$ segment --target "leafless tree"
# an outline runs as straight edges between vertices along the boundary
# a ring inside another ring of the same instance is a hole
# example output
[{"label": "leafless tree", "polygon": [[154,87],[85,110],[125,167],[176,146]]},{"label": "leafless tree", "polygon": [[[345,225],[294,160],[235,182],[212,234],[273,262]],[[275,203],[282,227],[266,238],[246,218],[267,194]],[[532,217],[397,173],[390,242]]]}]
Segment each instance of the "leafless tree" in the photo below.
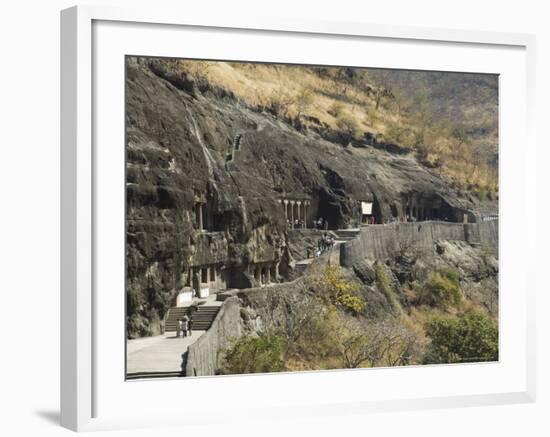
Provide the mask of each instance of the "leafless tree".
[{"label": "leafless tree", "polygon": [[265,299],[262,303],[261,307],[257,308],[257,314],[261,318],[263,328],[267,334],[276,334],[282,336],[288,344],[297,342],[303,334],[307,331],[306,326],[309,321],[320,314],[322,310],[317,300],[308,291],[305,287],[301,286],[296,290],[283,291],[274,289],[266,289],[265,295]]},{"label": "leafless tree", "polygon": [[366,364],[372,367],[379,366],[396,366],[409,364],[421,355],[421,347],[418,335],[413,331],[403,326],[397,317],[389,317],[380,321],[372,321],[356,319],[349,319],[346,325],[341,344],[341,354],[344,368],[356,368]]}]

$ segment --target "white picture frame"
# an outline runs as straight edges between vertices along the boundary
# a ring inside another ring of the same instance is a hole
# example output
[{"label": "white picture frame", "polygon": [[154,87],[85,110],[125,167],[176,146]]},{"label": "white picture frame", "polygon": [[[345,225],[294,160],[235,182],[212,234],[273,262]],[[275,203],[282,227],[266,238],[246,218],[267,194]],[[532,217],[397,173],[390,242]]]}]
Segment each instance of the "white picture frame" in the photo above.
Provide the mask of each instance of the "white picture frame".
[{"label": "white picture frame", "polygon": [[[524,160],[516,174],[516,184],[501,183],[503,198],[514,198],[534,204],[535,182],[535,143],[533,131],[535,40],[532,35],[378,25],[359,23],[315,22],[269,18],[233,20],[229,23],[222,18],[189,16],[183,11],[166,11],[156,8],[134,10],[105,7],[77,6],[61,12],[61,334],[61,424],[67,428],[80,431],[129,427],[177,425],[231,421],[231,409],[224,411],[214,404],[207,413],[196,410],[186,417],[158,412],[129,414],[112,412],[102,405],[101,399],[110,396],[117,402],[115,390],[110,394],[108,386],[102,385],[105,355],[98,354],[106,338],[97,332],[99,317],[113,329],[119,329],[124,322],[124,314],[120,312],[118,322],[103,311],[105,301],[97,298],[98,285],[107,279],[101,277],[101,245],[98,239],[98,224],[103,219],[99,214],[103,181],[98,185],[98,167],[103,165],[104,155],[98,156],[95,142],[100,135],[93,121],[100,117],[96,87],[103,71],[94,64],[104,47],[102,37],[94,27],[99,23],[121,26],[129,25],[162,33],[185,28],[186,32],[238,30],[239,38],[266,33],[273,40],[283,35],[295,38],[352,38],[359,43],[364,39],[392,44],[406,43],[457,46],[466,52],[479,47],[513,53],[522,60],[518,77],[526,81],[514,98],[520,100],[519,132],[504,132],[503,140],[524,135],[521,150],[506,150],[508,161]],[[388,397],[354,393],[347,399],[336,388],[342,384],[361,383],[362,372],[320,372],[305,374],[228,377],[221,385],[220,378],[189,379],[186,383],[191,391],[199,387],[229,392],[252,386],[261,387],[275,399],[270,403],[255,398],[256,406],[243,400],[242,408],[254,411],[257,420],[300,415],[363,414],[367,412],[531,402],[535,400],[535,340],[534,277],[527,254],[517,264],[513,253],[504,253],[505,261],[500,264],[508,273],[500,278],[520,285],[517,308],[520,327],[513,340],[503,337],[500,342],[517,341],[518,364],[510,375],[517,379],[513,389],[502,384],[502,389],[476,391],[472,388],[438,395],[435,389],[428,393],[395,389]],[[310,388],[321,382],[320,377],[329,380],[324,396],[303,397],[298,404],[277,403],[277,386],[287,383]],[[399,373],[391,369],[370,370],[385,379],[388,371],[401,382],[409,377],[429,378],[429,371],[443,380],[458,371],[445,367],[418,369],[399,369]],[[526,231],[521,241],[514,239],[505,220],[501,227],[501,240],[511,239],[502,246],[534,254],[535,228]],[[460,366],[465,372],[496,374],[499,368],[473,364]],[[132,395],[147,393],[155,382],[149,382],[147,386],[132,385]],[[170,381],[163,381],[161,390],[169,390]],[[501,177],[506,178],[508,169],[501,166]],[[503,217],[507,210],[505,204],[501,204]],[[501,123],[509,115],[501,113]],[[120,31],[111,27],[107,32]],[[155,40],[149,43],[154,50]],[[511,104],[501,100],[502,106]],[[503,305],[511,304],[504,299]]]}]

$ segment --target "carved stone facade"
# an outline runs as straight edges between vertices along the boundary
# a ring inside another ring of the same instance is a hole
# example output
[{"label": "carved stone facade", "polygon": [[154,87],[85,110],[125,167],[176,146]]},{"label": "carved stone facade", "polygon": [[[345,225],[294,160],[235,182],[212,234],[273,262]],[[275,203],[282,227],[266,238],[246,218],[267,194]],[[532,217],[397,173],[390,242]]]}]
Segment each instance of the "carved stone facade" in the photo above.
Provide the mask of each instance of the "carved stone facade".
[{"label": "carved stone facade", "polygon": [[268,285],[279,281],[279,262],[265,262],[261,263],[250,264],[248,267],[249,276],[253,277],[257,285],[262,286]]},{"label": "carved stone facade", "polygon": [[284,210],[284,215],[290,228],[295,229],[308,229],[308,224],[311,220],[311,202],[310,198],[286,196],[279,199],[279,202],[282,206]]}]

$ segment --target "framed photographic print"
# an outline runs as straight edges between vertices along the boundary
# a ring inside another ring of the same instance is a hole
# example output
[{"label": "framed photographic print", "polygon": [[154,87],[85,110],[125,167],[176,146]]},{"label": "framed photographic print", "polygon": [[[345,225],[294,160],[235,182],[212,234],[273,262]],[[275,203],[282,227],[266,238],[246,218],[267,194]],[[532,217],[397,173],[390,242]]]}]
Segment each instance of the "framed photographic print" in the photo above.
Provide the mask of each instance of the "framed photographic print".
[{"label": "framed photographic print", "polygon": [[[77,430],[233,421],[237,411],[247,411],[257,418],[392,411],[402,409],[526,402],[534,400],[534,330],[532,254],[535,227],[517,233],[517,222],[534,199],[534,148],[532,128],[534,41],[533,36],[354,24],[259,20],[229,23],[170,13],[75,6],[62,12],[62,425]],[[181,395],[193,400],[182,414]]]}]

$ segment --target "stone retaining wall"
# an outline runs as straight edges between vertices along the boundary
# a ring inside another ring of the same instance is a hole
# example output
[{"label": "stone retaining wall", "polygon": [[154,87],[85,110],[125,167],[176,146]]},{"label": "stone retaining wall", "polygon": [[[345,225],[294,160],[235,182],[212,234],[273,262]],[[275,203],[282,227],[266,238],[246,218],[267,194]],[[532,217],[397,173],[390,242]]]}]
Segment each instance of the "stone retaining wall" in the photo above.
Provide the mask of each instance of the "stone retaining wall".
[{"label": "stone retaining wall", "polygon": [[498,220],[488,222],[464,224],[460,223],[438,222],[433,221],[416,223],[410,223],[383,225],[372,225],[362,228],[360,234],[354,240],[344,243],[340,247],[340,265],[347,267],[352,267],[354,263],[365,258],[383,260],[395,254],[402,248],[411,245],[420,248],[431,248],[436,240],[465,241],[471,244],[479,244],[498,249]]},{"label": "stone retaining wall", "polygon": [[221,364],[218,351],[229,347],[231,340],[242,336],[242,327],[240,313],[240,306],[238,297],[230,297],[224,301],[210,329],[188,348],[186,368],[185,376],[198,376],[215,375]]}]

